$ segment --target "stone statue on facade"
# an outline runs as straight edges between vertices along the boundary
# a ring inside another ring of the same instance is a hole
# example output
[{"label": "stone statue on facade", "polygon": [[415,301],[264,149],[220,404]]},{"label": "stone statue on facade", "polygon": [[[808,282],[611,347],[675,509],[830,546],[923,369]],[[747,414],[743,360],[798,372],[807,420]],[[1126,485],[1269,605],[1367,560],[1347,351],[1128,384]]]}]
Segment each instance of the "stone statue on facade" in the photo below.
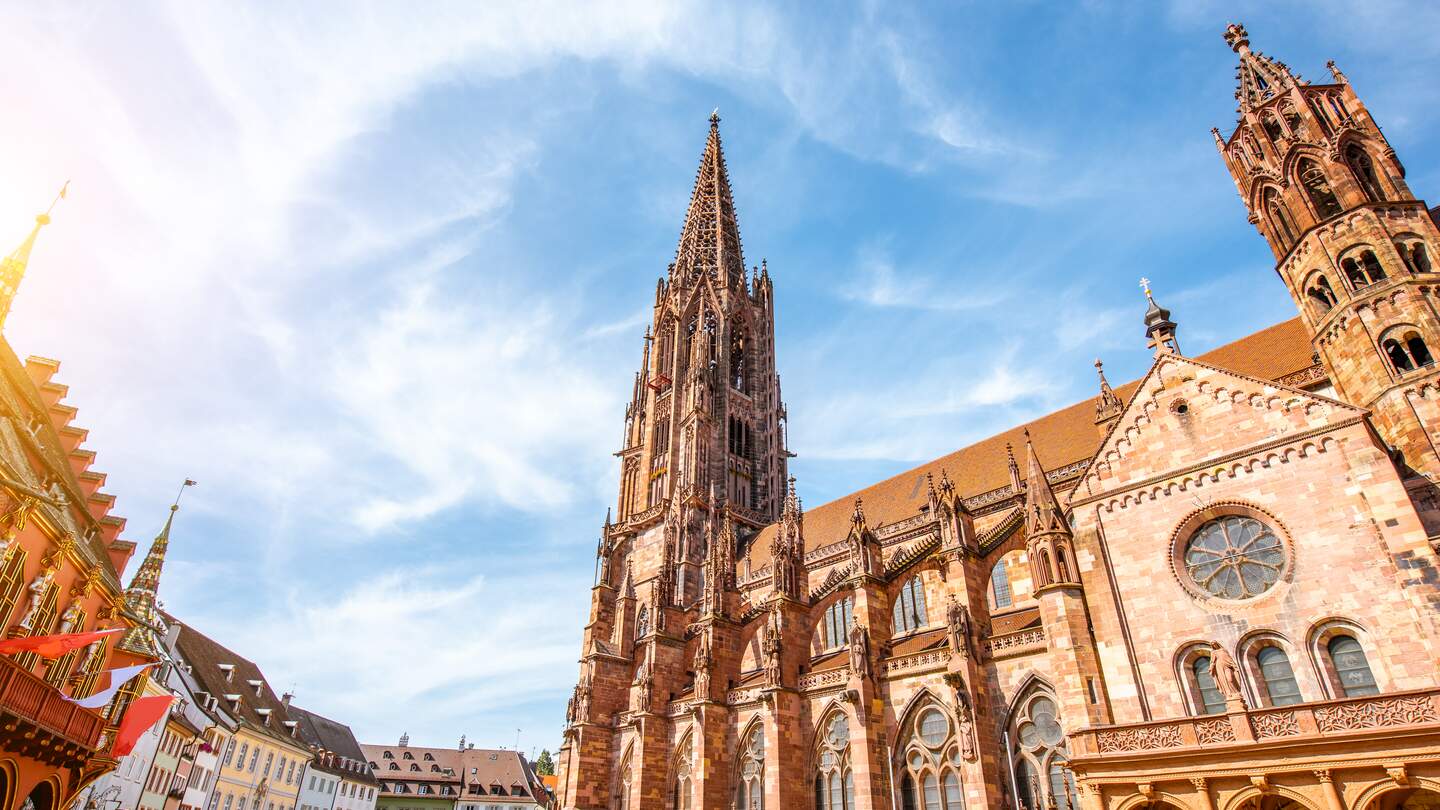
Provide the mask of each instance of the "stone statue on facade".
[{"label": "stone statue on facade", "polygon": [[28,589],[31,595],[27,609],[18,626],[26,631],[30,630],[43,601],[53,581],[54,569],[45,569],[31,584]]},{"label": "stone statue on facade", "polygon": [[1244,700],[1241,684],[1239,668],[1234,659],[1218,642],[1213,642],[1211,656],[1212,668],[1212,674],[1217,687],[1228,703],[1237,701],[1243,706]]},{"label": "stone statue on facade", "polygon": [[971,624],[968,609],[960,604],[957,598],[952,593],[947,608],[947,625],[949,642],[952,652],[963,657],[969,657],[971,642]]},{"label": "stone statue on facade", "polygon": [[853,619],[849,635],[849,654],[850,666],[852,675],[862,680],[867,679],[870,674],[870,643],[868,631],[858,620]]},{"label": "stone statue on facade", "polygon": [[781,687],[782,681],[780,623],[778,609],[771,613],[770,619],[762,625],[762,641],[761,650],[765,658],[764,670],[765,682],[768,687]]},{"label": "stone statue on facade", "polygon": [[711,648],[710,632],[706,631],[700,634],[696,651],[692,663],[695,674],[695,685],[694,694],[701,700],[711,700],[711,670],[714,664]]}]

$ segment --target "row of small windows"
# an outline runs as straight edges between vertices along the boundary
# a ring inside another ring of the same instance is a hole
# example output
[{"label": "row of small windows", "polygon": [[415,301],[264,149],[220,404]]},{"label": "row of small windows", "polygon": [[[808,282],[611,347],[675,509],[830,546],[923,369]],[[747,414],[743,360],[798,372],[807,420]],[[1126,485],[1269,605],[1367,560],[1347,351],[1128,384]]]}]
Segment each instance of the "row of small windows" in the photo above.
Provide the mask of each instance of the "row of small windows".
[{"label": "row of small windows", "polygon": [[[1326,672],[1336,697],[1360,697],[1378,694],[1379,690],[1363,647],[1354,635],[1342,632],[1333,634],[1323,643],[1321,669]],[[1250,652],[1247,667],[1237,667],[1243,680],[1247,669],[1254,684],[1254,694],[1264,706],[1283,706],[1296,704],[1304,701],[1293,667],[1285,650],[1276,643],[1265,641]],[[1228,677],[1215,671],[1215,660],[1211,653],[1202,649],[1194,653],[1187,664],[1194,712],[1198,714],[1218,714],[1226,711],[1226,700],[1218,678]]]},{"label": "row of small windows", "polygon": [[[404,751],[402,754],[402,758],[406,760],[414,760],[415,758],[410,751]],[[393,753],[387,750],[382,752],[382,758],[387,759],[394,759]],[[432,754],[427,752],[423,754],[423,761],[434,761],[434,758]]]},{"label": "row of small windows", "polygon": [[[421,766],[417,763],[411,763],[409,770],[413,772],[421,772],[422,770]],[[400,765],[393,761],[389,763],[388,770],[401,770]],[[441,767],[437,764],[432,764],[430,768],[431,772],[443,772]]]}]

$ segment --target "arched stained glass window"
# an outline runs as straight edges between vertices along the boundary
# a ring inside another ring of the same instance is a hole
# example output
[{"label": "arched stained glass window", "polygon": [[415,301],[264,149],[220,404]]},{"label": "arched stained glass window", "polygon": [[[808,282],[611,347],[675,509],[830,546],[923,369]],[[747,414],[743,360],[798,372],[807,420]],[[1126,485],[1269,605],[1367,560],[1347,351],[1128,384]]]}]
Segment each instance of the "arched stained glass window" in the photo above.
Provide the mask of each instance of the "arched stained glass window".
[{"label": "arched stained glass window", "polygon": [[854,598],[850,595],[837,600],[826,609],[822,616],[820,625],[817,629],[816,652],[828,652],[846,646],[848,642],[848,634],[853,615]]},{"label": "arched stained glass window", "polygon": [[1269,701],[1269,705],[1278,706],[1290,705],[1302,702],[1301,694],[1290,663],[1284,651],[1277,646],[1269,645],[1260,649],[1255,656]]},{"label": "arched stained glass window", "polygon": [[1359,642],[1354,637],[1341,635],[1331,639],[1326,648],[1337,678],[1346,697],[1357,697],[1378,694],[1378,688],[1364,651]]},{"label": "arched stained glass window", "polygon": [[849,718],[842,712],[835,712],[827,721],[815,755],[816,785],[817,802],[815,810],[853,810],[855,803],[853,777],[850,764]]},{"label": "arched stained glass window", "polygon": [[928,621],[923,584],[920,576],[916,575],[905,582],[896,596],[893,612],[893,622],[894,632],[898,634],[910,631],[926,625]]},{"label": "arched stained glass window", "polygon": [[990,588],[990,594],[993,607],[997,609],[1010,607],[1013,603],[1011,588],[1005,563],[1003,559],[995,563],[992,569]]},{"label": "arched stained glass window", "polygon": [[1036,688],[1020,701],[1012,719],[1010,734],[1016,780],[1022,804],[1031,810],[1039,810],[1053,802],[1057,808],[1072,808],[1076,807],[1074,784],[1064,772],[1061,763],[1067,761],[1068,751],[1054,700],[1046,691]]},{"label": "arched stained glass window", "polygon": [[758,724],[748,734],[740,759],[737,795],[737,807],[741,810],[764,810],[764,769],[765,739],[763,730]]},{"label": "arched stained glass window", "polygon": [[1201,703],[1200,709],[1205,714],[1215,714],[1224,713],[1226,706],[1225,699],[1216,682],[1212,669],[1213,661],[1209,656],[1196,657],[1191,666],[1192,672]]}]

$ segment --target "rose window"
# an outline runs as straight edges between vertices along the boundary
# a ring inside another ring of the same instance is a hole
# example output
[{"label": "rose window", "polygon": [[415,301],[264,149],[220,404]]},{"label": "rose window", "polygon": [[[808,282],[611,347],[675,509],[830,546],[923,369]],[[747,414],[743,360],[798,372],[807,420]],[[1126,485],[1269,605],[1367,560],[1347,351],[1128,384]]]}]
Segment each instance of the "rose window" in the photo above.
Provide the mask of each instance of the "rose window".
[{"label": "rose window", "polygon": [[1269,590],[1279,579],[1284,567],[1286,555],[1280,539],[1270,527],[1258,520],[1247,516],[1231,515],[1208,521],[1196,530],[1185,546],[1183,560],[1184,573],[1199,588],[1218,598],[1237,600],[1255,597]]}]

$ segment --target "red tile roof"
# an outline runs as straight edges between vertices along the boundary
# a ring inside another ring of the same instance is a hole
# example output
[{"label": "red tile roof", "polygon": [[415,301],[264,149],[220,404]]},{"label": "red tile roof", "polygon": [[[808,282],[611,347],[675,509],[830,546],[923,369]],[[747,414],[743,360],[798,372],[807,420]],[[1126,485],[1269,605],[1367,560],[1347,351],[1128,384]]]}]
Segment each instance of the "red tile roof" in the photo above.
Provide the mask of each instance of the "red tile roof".
[{"label": "red tile roof", "polygon": [[[965,498],[1002,488],[1009,483],[1006,444],[1022,448],[1027,428],[1041,459],[1050,470],[1089,459],[1097,450],[1102,436],[1094,423],[1096,399],[1092,397],[1008,430],[823,505],[804,511],[806,546],[811,549],[840,540],[848,532],[855,499],[860,497],[871,529],[916,515],[928,496],[924,481],[927,472],[938,480],[943,469]],[[1255,377],[1274,380],[1314,366],[1313,349],[1302,321],[1298,318],[1280,323],[1198,356],[1201,361]],[[770,542],[775,530],[773,524],[761,531],[746,553],[755,571],[769,564]],[[1127,403],[1139,380],[1115,387],[1118,398]]]}]

